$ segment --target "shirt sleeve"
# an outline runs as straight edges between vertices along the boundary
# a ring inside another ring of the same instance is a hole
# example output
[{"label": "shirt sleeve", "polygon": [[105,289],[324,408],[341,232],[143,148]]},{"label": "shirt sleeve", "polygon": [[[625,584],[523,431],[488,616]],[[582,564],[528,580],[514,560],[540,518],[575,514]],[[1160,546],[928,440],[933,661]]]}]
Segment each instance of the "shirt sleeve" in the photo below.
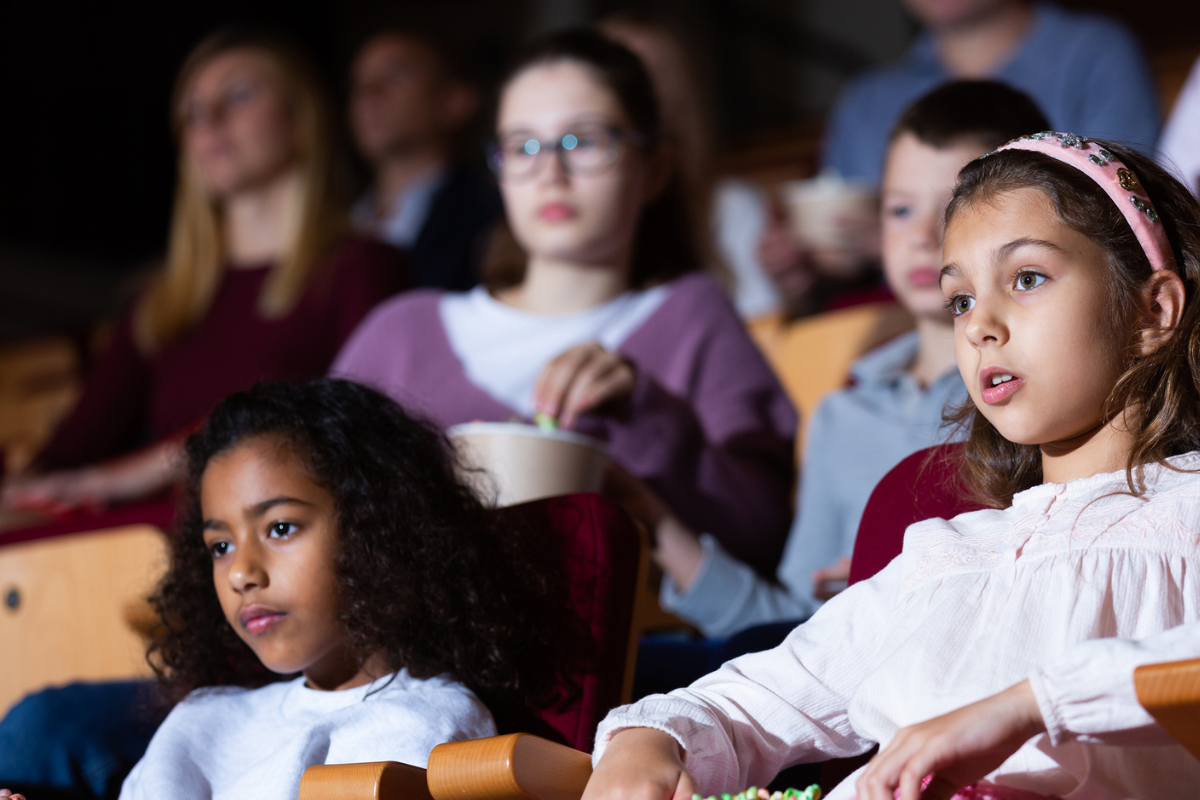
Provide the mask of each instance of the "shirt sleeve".
[{"label": "shirt sleeve", "polygon": [[1073,740],[1088,743],[1130,746],[1173,744],[1174,742],[1138,702],[1133,679],[1134,670],[1140,665],[1200,658],[1200,623],[1189,623],[1138,641],[1114,638],[1094,639],[1077,644],[1056,661],[1040,668],[1029,677],[1052,743],[1056,745]]},{"label": "shirt sleeve", "polygon": [[851,587],[830,601],[775,649],[737,658],[688,687],[663,695],[655,695],[611,712],[599,727],[593,761],[598,764],[614,734],[634,726],[661,730],[676,739],[685,751],[687,768],[705,795],[751,785],[767,785],[781,769],[794,764],[861,754],[875,744],[857,734],[849,722],[848,709],[854,693],[876,664],[881,634],[888,624],[886,612],[894,603],[900,571],[895,562],[873,578]]},{"label": "shirt sleeve", "polygon": [[663,580],[659,600],[666,609],[697,626],[707,637],[727,638],[740,631],[755,625],[790,620],[800,620],[809,617],[818,604],[816,600],[762,578],[752,568],[729,555],[711,536],[705,534],[700,537],[703,553],[700,571],[687,592],[680,592],[668,577]]},{"label": "shirt sleeve", "polygon": [[804,468],[797,495],[797,513],[792,525],[777,574],[778,582],[767,580],[739,562],[708,537],[702,537],[704,556],[698,577],[686,593],[680,592],[669,579],[664,581],[660,599],[668,609],[696,625],[709,637],[726,637],[753,625],[809,617],[822,603],[815,598],[811,575],[818,569],[833,565],[845,549],[842,539],[844,509],[840,509],[834,475],[825,465],[836,454],[837,444],[831,436],[828,402],[822,402],[814,412],[805,449]]},{"label": "shirt sleeve", "polygon": [[692,377],[678,395],[666,388],[641,366],[629,404],[619,413],[591,416],[590,424],[600,423],[613,454],[629,472],[642,479],[694,530],[709,532],[732,555],[766,576],[775,574],[790,523],[797,415],[792,405],[720,287],[708,280],[691,284],[687,295],[669,299],[686,305],[689,330],[680,332],[694,343],[681,349],[690,353],[686,370]]},{"label": "shirt sleeve", "polygon": [[141,443],[138,439],[147,426],[151,387],[150,365],[135,344],[132,331],[134,314],[131,309],[117,326],[110,344],[90,370],[77,404],[36,459],[34,467],[39,470],[63,469],[98,462],[117,455]]},{"label": "shirt sleeve", "polygon": [[1200,59],[1193,66],[1189,76],[1176,101],[1163,132],[1158,155],[1160,163],[1177,174],[1194,195],[1200,194]]}]

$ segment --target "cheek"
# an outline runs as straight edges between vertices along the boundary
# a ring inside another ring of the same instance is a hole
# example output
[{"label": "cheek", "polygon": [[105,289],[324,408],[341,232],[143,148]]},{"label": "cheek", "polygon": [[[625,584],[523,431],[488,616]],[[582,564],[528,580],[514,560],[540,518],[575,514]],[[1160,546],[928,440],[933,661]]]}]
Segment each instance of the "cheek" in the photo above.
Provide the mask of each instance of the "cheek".
[{"label": "cheek", "polygon": [[609,174],[579,179],[578,195],[585,218],[591,220],[597,228],[601,228],[610,235],[635,225],[641,209],[641,177],[614,172]]},{"label": "cheek", "polygon": [[977,376],[975,372],[979,359],[973,347],[966,337],[966,325],[956,317],[954,321],[955,335],[955,350],[956,360],[960,374],[971,396],[978,404],[979,396],[979,390]]},{"label": "cheek", "polygon": [[232,137],[241,144],[246,154],[261,162],[272,164],[291,159],[295,146],[295,130],[289,115],[285,109],[273,103],[265,103],[247,109],[231,120],[230,128]]}]

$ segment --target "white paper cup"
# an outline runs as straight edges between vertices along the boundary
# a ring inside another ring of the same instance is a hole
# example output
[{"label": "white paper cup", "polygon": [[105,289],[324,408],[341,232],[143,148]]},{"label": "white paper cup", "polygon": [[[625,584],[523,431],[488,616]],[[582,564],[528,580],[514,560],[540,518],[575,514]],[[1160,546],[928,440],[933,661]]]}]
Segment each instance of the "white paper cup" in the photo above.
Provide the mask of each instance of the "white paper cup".
[{"label": "white paper cup", "polygon": [[465,467],[482,472],[469,471],[464,477],[486,502],[502,507],[558,495],[601,490],[609,456],[603,443],[590,437],[566,431],[545,431],[529,424],[474,422],[452,426],[447,432]]},{"label": "white paper cup", "polygon": [[847,227],[845,220],[862,220],[873,221],[877,213],[877,194],[868,185],[847,181],[833,175],[822,175],[812,179],[790,181],[779,186],[786,213],[788,229],[795,241],[807,250],[816,253],[823,265],[835,273],[856,266],[860,244],[857,240],[858,232],[854,225]]}]

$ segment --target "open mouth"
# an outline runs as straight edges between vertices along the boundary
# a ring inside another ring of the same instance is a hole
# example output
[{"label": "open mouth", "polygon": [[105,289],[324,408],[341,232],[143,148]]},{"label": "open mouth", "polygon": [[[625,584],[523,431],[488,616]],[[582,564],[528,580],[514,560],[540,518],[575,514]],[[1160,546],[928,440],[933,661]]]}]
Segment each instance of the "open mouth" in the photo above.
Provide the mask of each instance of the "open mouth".
[{"label": "open mouth", "polygon": [[992,404],[999,403],[1011,396],[1023,386],[1023,379],[1016,375],[1001,368],[985,368],[980,376],[980,380],[982,391],[982,398],[985,403]]}]

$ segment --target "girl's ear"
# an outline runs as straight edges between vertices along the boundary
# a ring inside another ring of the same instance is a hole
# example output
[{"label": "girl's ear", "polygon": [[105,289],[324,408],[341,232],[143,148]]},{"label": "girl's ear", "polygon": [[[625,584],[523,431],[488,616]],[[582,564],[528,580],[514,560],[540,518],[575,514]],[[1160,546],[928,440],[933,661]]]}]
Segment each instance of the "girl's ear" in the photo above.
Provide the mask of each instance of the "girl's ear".
[{"label": "girl's ear", "polygon": [[1170,338],[1182,317],[1185,294],[1185,289],[1182,279],[1174,271],[1162,269],[1154,271],[1142,290],[1142,302],[1145,325],[1139,334],[1140,355],[1147,356],[1155,352]]}]

